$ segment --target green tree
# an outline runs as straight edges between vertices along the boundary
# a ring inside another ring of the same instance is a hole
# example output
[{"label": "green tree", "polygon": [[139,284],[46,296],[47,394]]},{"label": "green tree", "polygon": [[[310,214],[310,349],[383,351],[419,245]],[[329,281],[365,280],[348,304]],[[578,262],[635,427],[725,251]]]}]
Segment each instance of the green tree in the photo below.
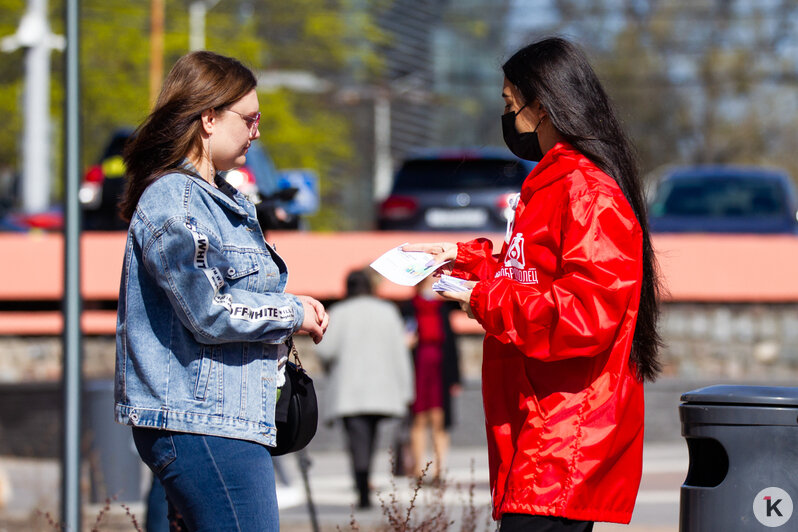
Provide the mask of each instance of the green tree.
[{"label": "green tree", "polygon": [[[367,78],[379,69],[379,60],[368,44],[380,36],[366,11],[359,10],[348,0],[300,0],[288,3],[277,0],[222,0],[208,12],[206,20],[206,49],[236,57],[259,73],[277,69],[310,71],[329,80]],[[150,3],[119,0],[84,0],[81,4],[81,116],[83,132],[83,160],[87,166],[98,158],[111,132],[119,127],[135,127],[149,112]],[[359,175],[345,170],[357,166],[351,133],[350,117],[329,94],[297,94],[286,88],[277,91],[259,93],[262,113],[261,140],[279,167],[301,167],[316,170],[321,176],[323,194],[342,186],[356,186],[353,176]],[[0,165],[18,166],[19,108],[22,75],[21,56],[20,52],[0,57],[0,105],[14,118],[0,134]],[[164,66],[166,70],[182,55],[188,52],[188,0],[167,0],[165,6],[165,33]],[[53,54],[53,106],[54,130],[61,131],[63,101],[62,56]],[[26,7],[23,0],[0,0],[0,34],[12,34]],[[347,226],[345,217],[334,215],[335,205],[322,202],[322,212],[312,220],[314,228],[333,229]],[[62,0],[51,0],[51,24],[56,32],[63,33]],[[327,177],[331,172],[340,176],[331,182]]]},{"label": "green tree", "polygon": [[[20,149],[18,139],[20,135],[22,118],[21,113],[22,105],[24,70],[24,51],[18,50],[11,53],[0,52],[0,111],[5,118],[4,127],[0,129],[0,172],[17,169],[20,161],[19,157]],[[0,0],[0,38],[13,35],[16,31],[25,8],[25,0]]]},{"label": "green tree", "polygon": [[793,0],[777,0],[765,3],[721,0],[710,0],[698,3],[686,0],[553,0],[559,18],[554,31],[566,34],[585,44],[594,58],[597,70],[618,105],[640,150],[643,170],[651,170],[665,163],[751,163],[784,166],[798,176],[798,153],[794,148],[797,135],[794,109],[798,42],[792,26],[798,7]]}]

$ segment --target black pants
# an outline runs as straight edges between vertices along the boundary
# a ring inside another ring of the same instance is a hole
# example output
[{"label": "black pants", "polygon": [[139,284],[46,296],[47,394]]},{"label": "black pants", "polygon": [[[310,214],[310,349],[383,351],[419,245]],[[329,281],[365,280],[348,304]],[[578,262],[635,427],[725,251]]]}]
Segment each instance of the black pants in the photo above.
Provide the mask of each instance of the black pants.
[{"label": "black pants", "polygon": [[521,514],[503,514],[501,521],[500,532],[592,532],[594,522],[586,521],[576,521],[558,517]]},{"label": "black pants", "polygon": [[359,506],[364,507],[369,506],[368,497],[369,492],[368,483],[372,458],[375,446],[378,423],[385,416],[375,415],[360,415],[342,418],[347,438],[348,448],[352,463],[353,475],[360,499]]}]

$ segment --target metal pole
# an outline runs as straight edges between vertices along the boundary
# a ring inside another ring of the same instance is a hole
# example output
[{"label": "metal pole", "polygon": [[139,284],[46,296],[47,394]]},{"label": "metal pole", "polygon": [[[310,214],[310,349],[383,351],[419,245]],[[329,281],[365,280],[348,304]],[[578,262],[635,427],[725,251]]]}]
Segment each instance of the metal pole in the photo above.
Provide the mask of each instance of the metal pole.
[{"label": "metal pole", "polygon": [[309,470],[311,465],[311,461],[307,453],[306,448],[296,452],[300,470],[305,488],[308,510],[311,521],[311,527],[313,532],[319,532],[320,530],[318,519],[314,503],[313,503],[309,477]]},{"label": "metal pole", "polygon": [[28,21],[33,22],[32,27],[36,28],[34,41],[25,52],[24,138],[23,147],[23,175],[22,186],[23,210],[28,213],[35,213],[44,211],[48,208],[50,200],[50,182],[49,131],[50,47],[48,40],[49,27],[47,23],[47,0],[30,0],[26,16]]},{"label": "metal pole", "polygon": [[391,105],[390,96],[387,90],[378,88],[374,96],[374,199],[379,200],[386,198],[390,192],[392,178],[391,143]]},{"label": "metal pole", "polygon": [[151,0],[150,5],[150,69],[149,73],[150,91],[150,105],[154,105],[160,91],[163,77],[164,26],[165,12],[164,0]]},{"label": "metal pole", "polygon": [[44,211],[49,207],[52,176],[49,104],[50,98],[50,54],[52,49],[64,49],[63,37],[51,34],[47,16],[47,0],[28,0],[28,7],[15,34],[0,39],[0,51],[11,52],[21,48],[25,49],[25,72],[23,117],[24,133],[22,145],[22,208],[27,213],[36,213]]},{"label": "metal pole", "polygon": [[220,0],[193,0],[189,6],[189,47],[191,51],[204,50],[206,46],[205,41],[205,25],[207,12],[217,4]]},{"label": "metal pole", "polygon": [[191,51],[202,50],[205,48],[205,19],[207,11],[207,7],[205,2],[200,0],[192,2],[189,7],[189,47]]},{"label": "metal pole", "polygon": [[65,17],[67,43],[65,60],[65,159],[64,250],[64,295],[63,310],[64,322],[63,345],[63,398],[64,410],[63,425],[64,429],[61,500],[62,508],[62,520],[67,531],[81,532],[80,455],[80,422],[82,377],[81,372],[82,352],[80,322],[81,309],[80,288],[80,214],[78,196],[80,174],[79,71],[79,0],[67,0]]}]

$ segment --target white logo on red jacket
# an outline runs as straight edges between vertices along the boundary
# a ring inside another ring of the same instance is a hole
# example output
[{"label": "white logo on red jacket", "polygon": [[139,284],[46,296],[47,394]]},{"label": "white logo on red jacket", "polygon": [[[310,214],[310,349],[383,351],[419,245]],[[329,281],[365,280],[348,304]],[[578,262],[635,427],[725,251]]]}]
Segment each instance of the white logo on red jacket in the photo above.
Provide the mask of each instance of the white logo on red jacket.
[{"label": "white logo on red jacket", "polygon": [[508,248],[505,259],[505,266],[511,266],[522,270],[525,268],[524,249],[524,238],[521,233],[517,233],[513,238]]},{"label": "white logo on red jacket", "polygon": [[497,271],[496,277],[506,277],[522,283],[533,284],[538,284],[538,277],[536,268],[526,268],[524,252],[524,237],[520,232],[513,236],[506,253],[504,262],[504,266]]}]

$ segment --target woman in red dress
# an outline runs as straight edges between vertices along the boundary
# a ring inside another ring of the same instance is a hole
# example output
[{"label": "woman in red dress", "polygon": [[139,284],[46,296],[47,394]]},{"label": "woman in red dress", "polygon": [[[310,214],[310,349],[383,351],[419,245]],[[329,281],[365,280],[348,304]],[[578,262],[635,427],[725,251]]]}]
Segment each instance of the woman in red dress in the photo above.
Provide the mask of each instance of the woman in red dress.
[{"label": "woman in red dress", "polygon": [[460,394],[460,380],[457,348],[449,319],[450,311],[457,309],[457,305],[443,299],[431,289],[435,278],[429,277],[417,285],[417,291],[409,306],[416,323],[417,339],[414,351],[416,396],[412,408],[413,418],[410,435],[415,475],[420,478],[426,466],[427,433],[431,431],[434,454],[433,480],[438,481],[443,473],[449,445],[448,430],[452,423],[451,397]]}]

